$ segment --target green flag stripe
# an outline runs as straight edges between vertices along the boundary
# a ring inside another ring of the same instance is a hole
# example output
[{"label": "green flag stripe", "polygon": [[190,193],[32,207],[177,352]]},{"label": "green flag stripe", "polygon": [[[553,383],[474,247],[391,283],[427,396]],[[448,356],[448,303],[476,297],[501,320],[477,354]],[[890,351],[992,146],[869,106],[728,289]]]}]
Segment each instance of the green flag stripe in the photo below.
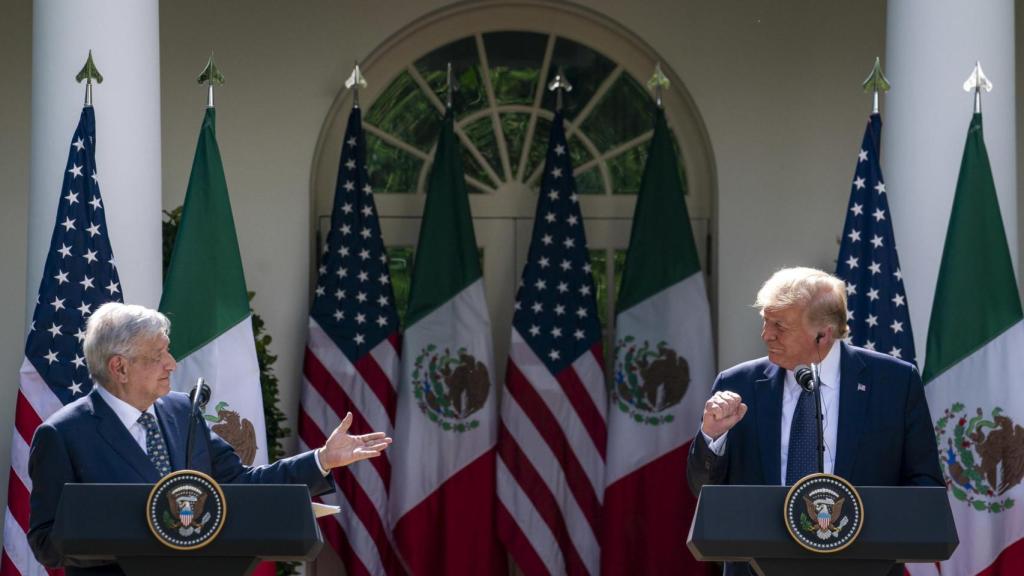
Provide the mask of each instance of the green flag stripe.
[{"label": "green flag stripe", "polygon": [[1024,317],[1022,310],[993,178],[983,136],[982,115],[978,113],[973,116],[967,137],[944,248],[928,332],[926,364],[923,376],[926,383],[982,347]]},{"label": "green flag stripe", "polygon": [[215,110],[208,107],[202,124],[181,218],[159,308],[170,318],[173,327],[170,351],[175,358],[180,360],[211,341],[250,315],[248,296],[224,172],[215,134]]},{"label": "green flag stripe", "polygon": [[699,272],[700,265],[678,169],[676,156],[663,110],[658,108],[653,136],[637,202],[617,306],[619,313],[689,276]]},{"label": "green flag stripe", "polygon": [[455,135],[453,115],[450,109],[445,118],[436,150],[434,162],[428,182],[428,190],[415,258],[405,325],[410,326],[458,294],[482,275],[479,261],[468,196],[466,189],[460,147]]}]

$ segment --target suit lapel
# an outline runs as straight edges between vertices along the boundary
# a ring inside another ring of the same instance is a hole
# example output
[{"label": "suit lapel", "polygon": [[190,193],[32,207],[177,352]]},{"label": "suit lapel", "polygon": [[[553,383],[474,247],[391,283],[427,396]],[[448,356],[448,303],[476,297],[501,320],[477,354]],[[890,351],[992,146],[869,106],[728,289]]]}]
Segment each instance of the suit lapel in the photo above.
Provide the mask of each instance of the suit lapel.
[{"label": "suit lapel", "polygon": [[187,424],[184,430],[173,416],[171,409],[161,397],[154,405],[169,454],[172,470],[182,470],[186,468],[186,444]]},{"label": "suit lapel", "polygon": [[772,363],[765,370],[763,378],[755,381],[755,387],[757,402],[756,413],[757,417],[760,452],[765,484],[772,485],[781,483],[781,474],[780,449],[781,443],[780,434],[783,390],[785,371]]},{"label": "suit lapel", "polygon": [[868,403],[868,391],[857,388],[870,383],[862,381],[865,364],[846,344],[841,342],[839,408],[836,459],[833,473],[849,480],[857,454],[857,450]]},{"label": "suit lapel", "polygon": [[93,414],[98,419],[97,430],[99,434],[110,446],[140,477],[143,481],[152,483],[159,480],[159,475],[155,467],[142,449],[124,426],[113,410],[103,400],[99,393],[94,390],[90,394],[90,398],[93,405]]}]

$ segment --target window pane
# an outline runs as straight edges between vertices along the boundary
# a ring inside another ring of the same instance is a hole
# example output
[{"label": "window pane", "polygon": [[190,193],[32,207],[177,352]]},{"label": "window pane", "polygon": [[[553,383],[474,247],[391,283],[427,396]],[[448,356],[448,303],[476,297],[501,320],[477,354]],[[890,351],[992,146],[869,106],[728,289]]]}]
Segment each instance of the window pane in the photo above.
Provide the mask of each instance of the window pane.
[{"label": "window pane", "polygon": [[451,62],[458,89],[453,95],[452,102],[457,119],[487,106],[487,98],[482,82],[482,76],[479,58],[474,37],[467,37],[444,46],[431,52],[417,61],[415,66],[442,103],[447,102],[448,85],[447,78],[447,64]]},{"label": "window pane", "polygon": [[576,186],[578,194],[604,194],[604,188],[600,172],[596,166],[584,172],[575,176],[576,180]]},{"label": "window pane", "polygon": [[536,123],[530,149],[528,154],[526,170],[524,172],[524,179],[529,177],[538,166],[543,163],[546,155],[548,139],[551,128],[551,121],[545,118],[538,117]]},{"label": "window pane", "polygon": [[422,167],[423,161],[400,149],[390,145],[372,134],[366,133],[367,149],[367,165],[371,185],[375,192],[412,193],[416,191],[418,174]]},{"label": "window pane", "polygon": [[493,170],[499,175],[503,173],[491,117],[489,116],[477,120],[470,124],[463,126],[463,130],[471,141],[488,162]]},{"label": "window pane", "polygon": [[533,105],[538,79],[548,37],[544,34],[520,32],[495,32],[483,34],[483,39],[497,105],[512,104]]},{"label": "window pane", "polygon": [[371,106],[366,118],[367,122],[397,137],[427,153],[437,138],[441,121],[441,116],[409,74],[403,71],[385,90]]},{"label": "window pane", "polygon": [[574,167],[580,166],[585,163],[591,160],[592,156],[577,136],[575,135],[569,138],[568,143]]},{"label": "window pane", "polygon": [[[493,183],[489,177],[472,155],[465,147],[461,147],[461,143],[459,144],[462,149],[463,169],[465,175],[476,179],[483,184],[488,185]],[[474,186],[470,185],[468,189],[470,193],[484,192]]]},{"label": "window pane", "polygon": [[530,115],[523,113],[505,113],[500,115],[500,119],[509,155],[511,168],[514,174],[518,167],[525,139],[525,134],[529,121]]},{"label": "window pane", "polygon": [[612,194],[637,194],[640,188],[647,155],[648,143],[636,146],[608,161],[608,166],[612,181]]},{"label": "window pane", "polygon": [[653,129],[653,103],[643,87],[627,74],[623,72],[584,122],[583,130],[599,149],[603,152]]},{"label": "window pane", "polygon": [[593,96],[597,89],[615,67],[614,63],[590,48],[563,38],[557,38],[548,75],[545,84],[545,95],[542,102],[542,107],[551,111],[555,110],[556,99],[554,93],[547,91],[546,87],[554,78],[560,68],[564,70],[566,76],[573,88],[572,92],[563,96],[563,109],[568,119],[574,119]]},{"label": "window pane", "polygon": [[411,276],[413,268],[414,248],[410,246],[389,246],[385,248],[388,257],[389,271],[394,292],[396,306],[400,321],[400,325],[404,327],[404,319],[408,306]]}]

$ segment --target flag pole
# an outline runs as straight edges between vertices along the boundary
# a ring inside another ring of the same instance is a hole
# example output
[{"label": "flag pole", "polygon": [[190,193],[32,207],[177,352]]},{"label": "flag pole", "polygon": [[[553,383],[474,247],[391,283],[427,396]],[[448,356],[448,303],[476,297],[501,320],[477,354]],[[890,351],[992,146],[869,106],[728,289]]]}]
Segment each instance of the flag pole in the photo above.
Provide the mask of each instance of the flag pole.
[{"label": "flag pole", "polygon": [[670,81],[660,68],[660,63],[657,63],[653,74],[647,83],[647,87],[653,90],[655,94],[656,104],[659,109],[663,108],[663,91],[670,86]]},{"label": "flag pole", "polygon": [[980,61],[977,61],[968,79],[964,82],[963,87],[966,92],[974,91],[974,113],[981,114],[981,92],[983,88],[987,92],[991,92],[993,85],[984,73],[981,66]]},{"label": "flag pole", "polygon": [[364,76],[362,74],[357,60],[354,65],[354,69],[345,83],[345,87],[352,90],[353,94],[353,108],[359,108],[359,90],[366,87],[367,83]]},{"label": "flag pole", "polygon": [[197,83],[201,85],[206,83],[208,87],[207,102],[207,108],[215,108],[214,95],[214,85],[223,85],[225,80],[219,69],[216,65],[214,61],[213,53],[211,51],[211,55],[206,66],[197,79]]},{"label": "flag pole", "polygon": [[880,63],[880,58],[876,57],[873,68],[869,75],[862,84],[865,93],[871,92],[873,96],[872,114],[879,114],[879,93],[889,91],[891,87],[890,83],[884,75]]},{"label": "flag pole", "polygon": [[556,112],[562,110],[563,106],[563,94],[567,92],[571,92],[573,88],[565,76],[564,70],[560,67],[555,77],[548,86],[548,91],[556,91]]},{"label": "flag pole", "polygon": [[86,86],[84,104],[85,107],[92,107],[92,88],[93,78],[98,83],[102,83],[103,78],[94,63],[91,50],[89,50],[87,60],[81,71],[74,77],[79,84],[82,80],[86,80]]}]

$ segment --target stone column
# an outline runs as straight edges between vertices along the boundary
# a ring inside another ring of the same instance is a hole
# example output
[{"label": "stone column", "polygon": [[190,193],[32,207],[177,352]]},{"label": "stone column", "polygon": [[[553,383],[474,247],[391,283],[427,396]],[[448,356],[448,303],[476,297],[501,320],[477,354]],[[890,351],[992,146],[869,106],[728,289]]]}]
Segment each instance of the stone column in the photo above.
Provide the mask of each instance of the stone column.
[{"label": "stone column", "polygon": [[56,214],[56,209],[71,139],[83,105],[85,88],[73,79],[84,64],[90,49],[105,82],[93,87],[93,100],[96,118],[96,150],[98,174],[113,251],[119,271],[125,301],[157,307],[162,284],[159,10],[158,0],[35,0],[33,4],[33,40],[30,192],[28,229],[27,322],[31,318]]},{"label": "stone column", "polygon": [[887,21],[885,71],[893,86],[883,102],[882,158],[892,215],[920,366],[924,366],[928,325],[944,242],[968,127],[973,111],[973,96],[961,87],[978,60],[993,84],[993,91],[982,95],[985,140],[989,154],[1009,247],[1016,269],[1018,258],[1015,87],[1014,0],[893,0],[887,3]]}]

